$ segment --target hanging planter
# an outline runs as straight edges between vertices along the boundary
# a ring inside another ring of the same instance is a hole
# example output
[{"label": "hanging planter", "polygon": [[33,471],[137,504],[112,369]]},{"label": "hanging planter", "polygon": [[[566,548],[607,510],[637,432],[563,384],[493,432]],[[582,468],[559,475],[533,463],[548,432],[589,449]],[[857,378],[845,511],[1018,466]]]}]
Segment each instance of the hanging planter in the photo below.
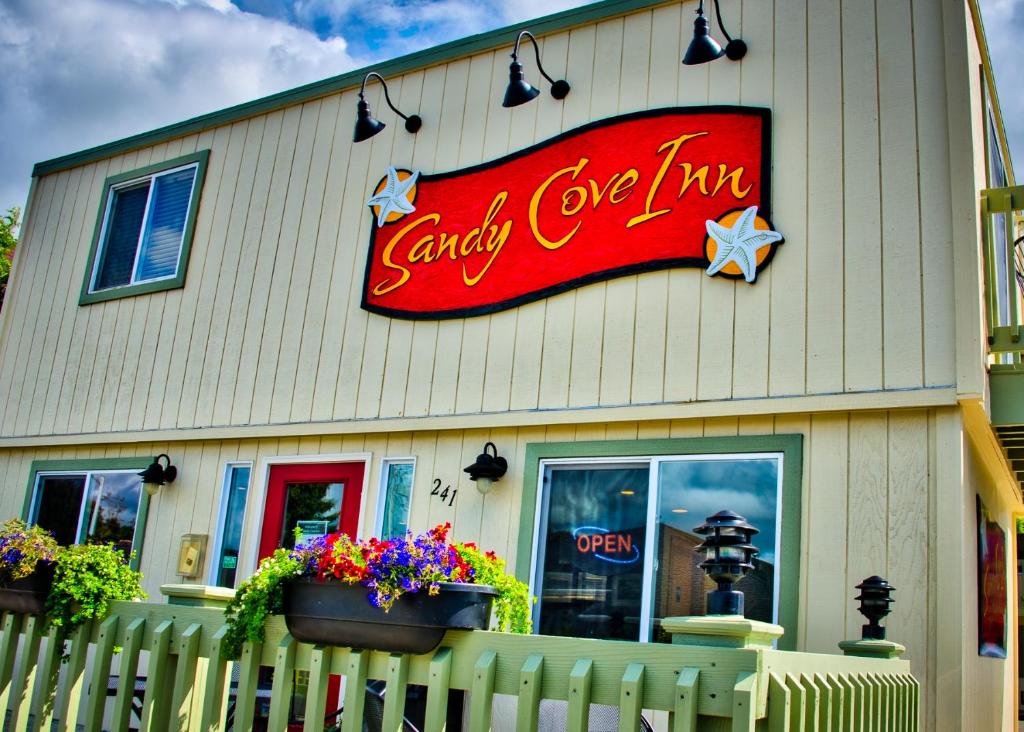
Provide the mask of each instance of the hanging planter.
[{"label": "hanging planter", "polygon": [[[424,653],[436,648],[448,629],[491,629],[529,634],[531,599],[526,585],[505,572],[505,561],[470,542],[453,544],[446,541],[450,525],[444,523],[423,534],[357,541],[342,533],[321,537],[295,550],[280,549],[262,561],[255,574],[242,583],[226,609],[228,630],[223,642],[226,655],[238,659],[244,642],[262,642],[268,615],[284,613],[288,630],[296,640],[318,644],[407,653]],[[495,623],[491,626],[492,604]]]},{"label": "hanging planter", "polygon": [[441,582],[437,594],[431,596],[428,592],[406,593],[397,598],[387,612],[370,604],[365,586],[319,581],[313,578],[299,578],[284,583],[283,607],[287,629],[296,640],[309,643],[360,648],[392,652],[421,654],[436,649],[448,629],[486,629],[489,623],[492,601],[498,592],[488,585]]},{"label": "hanging planter", "polygon": [[0,588],[0,611],[23,614],[40,615],[44,614],[46,601],[53,584],[55,568],[55,564],[40,561],[36,565],[35,570],[29,575],[19,579],[10,581],[4,586]]}]

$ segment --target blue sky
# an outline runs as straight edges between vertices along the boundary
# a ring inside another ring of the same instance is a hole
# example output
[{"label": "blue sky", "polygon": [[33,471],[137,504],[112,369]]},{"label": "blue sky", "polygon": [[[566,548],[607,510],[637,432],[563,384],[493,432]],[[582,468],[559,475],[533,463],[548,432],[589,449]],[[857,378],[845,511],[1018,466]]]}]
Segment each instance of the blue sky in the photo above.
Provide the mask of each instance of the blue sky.
[{"label": "blue sky", "polygon": [[[581,0],[381,0],[370,3],[347,0],[0,0],[0,68],[5,82],[0,86],[0,210],[25,203],[33,163],[164,125],[468,35],[586,3]],[[1019,48],[1024,32],[1024,0],[981,0],[1002,101],[1017,166],[1024,166],[1024,65]]]}]

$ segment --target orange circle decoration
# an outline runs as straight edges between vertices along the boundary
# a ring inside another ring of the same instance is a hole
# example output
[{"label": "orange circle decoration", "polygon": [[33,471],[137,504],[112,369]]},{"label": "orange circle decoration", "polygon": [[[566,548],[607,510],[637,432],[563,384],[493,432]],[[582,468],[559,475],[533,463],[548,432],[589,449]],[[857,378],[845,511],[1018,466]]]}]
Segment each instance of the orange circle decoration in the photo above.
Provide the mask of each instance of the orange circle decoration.
[{"label": "orange circle decoration", "polygon": [[[419,183],[415,183],[409,190],[406,197],[410,205],[415,203]],[[381,194],[387,185],[388,181],[388,176],[383,176],[374,189],[374,196]],[[396,169],[397,178],[399,182],[405,181],[413,175],[412,171],[401,169]],[[392,223],[406,215],[399,211],[392,211],[386,216],[385,223]],[[375,218],[379,216],[380,212],[380,205],[372,205],[371,208]]]},{"label": "orange circle decoration", "polygon": [[[782,242],[781,238],[779,241],[769,242],[760,247],[756,251],[756,271],[759,273],[774,253],[776,246]],[[707,262],[713,262],[720,246],[720,242],[709,234],[706,234],[704,242],[704,251]],[[744,212],[744,209],[734,209],[719,217],[715,222],[725,228],[731,228]],[[743,278],[743,272],[736,262],[730,261],[715,273],[732,278]],[[775,231],[771,223],[759,214],[754,218],[754,226],[755,230]]]}]

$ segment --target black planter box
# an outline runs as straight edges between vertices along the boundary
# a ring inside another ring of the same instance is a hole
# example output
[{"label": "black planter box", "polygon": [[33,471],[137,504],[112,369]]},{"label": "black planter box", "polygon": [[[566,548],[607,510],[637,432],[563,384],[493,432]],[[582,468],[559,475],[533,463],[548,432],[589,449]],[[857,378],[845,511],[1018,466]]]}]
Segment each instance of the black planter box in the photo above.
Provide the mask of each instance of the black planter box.
[{"label": "black planter box", "polygon": [[13,581],[0,588],[0,611],[4,611],[25,614],[42,615],[45,610],[45,603],[54,579],[55,563],[48,563],[39,562],[34,572],[27,577]]},{"label": "black planter box", "polygon": [[394,652],[419,654],[429,652],[438,646],[446,631],[450,629],[484,629],[488,626],[492,602],[497,593],[494,588],[486,585],[442,583],[440,593],[431,597],[426,590],[401,595],[387,613],[371,605],[366,587],[335,582],[319,582],[311,577],[287,581],[284,587],[284,611],[286,624],[292,636],[301,642]]}]

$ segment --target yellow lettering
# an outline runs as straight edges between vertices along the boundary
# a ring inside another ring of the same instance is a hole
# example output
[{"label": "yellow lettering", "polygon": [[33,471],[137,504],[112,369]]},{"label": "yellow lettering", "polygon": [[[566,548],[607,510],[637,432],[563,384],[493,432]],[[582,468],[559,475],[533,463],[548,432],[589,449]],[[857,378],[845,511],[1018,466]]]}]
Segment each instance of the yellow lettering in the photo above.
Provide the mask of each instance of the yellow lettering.
[{"label": "yellow lettering", "polygon": [[511,230],[512,224],[511,220],[505,222],[500,229],[492,223],[501,209],[508,197],[508,193],[502,190],[492,201],[482,224],[481,230],[489,228],[489,235],[486,250],[492,254],[483,268],[474,276],[469,276],[465,263],[463,263],[463,279],[466,285],[471,287],[476,285],[488,271],[500,252],[508,238]]},{"label": "yellow lettering", "polygon": [[740,179],[745,169],[741,166],[730,172],[726,172],[728,167],[724,164],[719,164],[719,180],[711,196],[715,196],[727,180],[731,180],[731,189],[734,196],[740,199],[745,198],[750,192],[752,185],[748,185],[747,188],[741,191],[739,187],[740,183]]},{"label": "yellow lettering", "polygon": [[401,273],[397,281],[393,282],[389,279],[385,279],[377,284],[373,290],[374,295],[379,296],[386,294],[405,284],[410,279],[410,273],[408,269],[392,261],[392,253],[403,237],[422,223],[429,222],[436,226],[440,221],[440,215],[435,213],[427,215],[413,221],[398,231],[385,247],[382,253],[382,262],[386,268],[396,270]]},{"label": "yellow lettering", "polygon": [[706,196],[708,193],[706,179],[709,168],[709,166],[705,165],[693,171],[691,163],[685,162],[679,164],[684,171],[684,179],[679,191],[678,198],[682,197],[692,184],[696,181],[702,194]]},{"label": "yellow lettering", "polygon": [[560,239],[553,241],[546,238],[540,231],[538,220],[538,211],[542,197],[553,182],[562,176],[571,173],[571,179],[574,180],[588,163],[590,159],[582,157],[576,165],[556,171],[537,188],[531,199],[528,212],[531,230],[536,240],[545,248],[551,250],[560,248],[574,236],[581,226],[580,222],[567,234]]},{"label": "yellow lettering", "polygon": [[[572,216],[579,212],[585,204],[587,199],[586,190],[580,186],[575,186],[566,190],[562,196],[562,201],[561,212],[563,216]],[[577,199],[575,203],[571,202],[573,198]]]},{"label": "yellow lettering", "polygon": [[685,134],[664,143],[658,148],[657,153],[661,153],[666,150],[670,150],[657,173],[646,198],[644,212],[630,219],[626,225],[627,229],[669,212],[671,209],[667,208],[651,211],[653,200],[679,148],[688,140],[708,134],[706,131],[701,133]]},{"label": "yellow lettering", "polygon": [[[421,260],[427,263],[433,262],[434,257],[432,253],[432,248],[435,240],[433,234],[429,234],[419,239],[412,247],[408,255],[408,261],[414,263]],[[442,241],[446,235],[442,232]]]},{"label": "yellow lettering", "polygon": [[620,203],[627,198],[632,192],[632,187],[638,182],[639,178],[638,171],[634,168],[630,168],[613,186],[609,195],[609,199],[612,204],[616,204]]},{"label": "yellow lettering", "polygon": [[595,209],[609,189],[619,177],[620,173],[615,173],[608,181],[603,189],[599,190],[596,181],[592,178],[588,180],[592,195],[592,207]]}]

